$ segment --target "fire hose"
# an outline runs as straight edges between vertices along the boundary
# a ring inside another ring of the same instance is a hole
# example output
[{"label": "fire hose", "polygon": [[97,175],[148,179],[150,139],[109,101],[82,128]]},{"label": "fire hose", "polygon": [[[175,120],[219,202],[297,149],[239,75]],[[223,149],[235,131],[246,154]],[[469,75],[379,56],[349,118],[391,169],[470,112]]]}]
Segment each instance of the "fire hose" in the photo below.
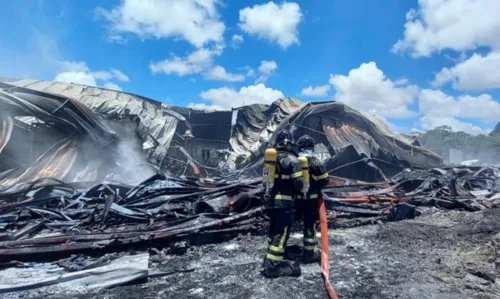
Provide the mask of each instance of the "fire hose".
[{"label": "fire hose", "polygon": [[327,294],[330,299],[338,299],[336,294],[330,281],[329,264],[329,247],[328,228],[328,224],[326,214],[326,209],[322,193],[318,198],[319,213],[321,236],[321,272]]}]

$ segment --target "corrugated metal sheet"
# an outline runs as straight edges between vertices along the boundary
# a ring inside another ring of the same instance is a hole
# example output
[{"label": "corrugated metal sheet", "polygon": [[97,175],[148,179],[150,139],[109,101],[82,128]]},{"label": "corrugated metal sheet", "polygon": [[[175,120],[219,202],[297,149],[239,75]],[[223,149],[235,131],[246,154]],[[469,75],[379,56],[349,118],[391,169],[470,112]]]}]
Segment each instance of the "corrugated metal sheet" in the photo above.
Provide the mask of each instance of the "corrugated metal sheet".
[{"label": "corrugated metal sheet", "polygon": [[16,109],[15,116],[34,116],[44,121],[48,121],[58,126],[61,130],[69,133],[86,134],[94,140],[102,145],[109,144],[116,137],[116,133],[107,126],[99,117],[83,104],[76,100],[69,98],[47,93],[6,84],[0,82],[0,92],[1,104],[8,109]]},{"label": "corrugated metal sheet", "polygon": [[[317,141],[323,143],[326,149],[325,154],[331,154],[332,169],[354,161],[363,161],[366,157],[383,163],[379,167],[391,173],[409,165],[421,167],[435,167],[442,164],[442,159],[434,153],[411,142],[408,138],[392,133],[383,121],[373,116],[359,112],[340,102],[304,103],[296,99],[279,99],[271,105],[252,105],[239,108],[237,118],[229,140],[231,147],[229,157],[237,157],[238,165],[234,165],[234,170],[241,169],[259,177],[260,172],[256,171],[266,146],[273,142],[277,132],[290,124],[295,137],[305,134],[312,134]],[[144,143],[147,139],[154,139],[155,146],[150,156],[158,165],[167,156],[168,150],[176,133],[180,136],[192,128],[187,120],[188,116],[180,114],[188,113],[182,109],[178,111],[164,107],[158,102],[142,97],[127,93],[73,84],[27,80],[20,80],[9,84],[61,95],[75,99],[74,106],[86,106],[96,113],[112,117],[117,116],[122,118],[128,114],[139,116],[137,132]],[[207,150],[200,155],[205,159],[207,155]],[[231,121],[228,111],[227,124]],[[369,166],[378,169],[376,165]]]},{"label": "corrugated metal sheet", "polygon": [[9,141],[12,134],[14,123],[13,119],[9,116],[6,117],[2,119],[0,117],[0,155]]},{"label": "corrugated metal sheet", "polygon": [[70,138],[61,141],[57,143],[43,155],[30,167],[16,170],[10,173],[5,177],[0,180],[0,186],[5,187],[18,183],[31,182],[44,177],[51,177],[63,180],[69,172],[77,157],[76,139]]},{"label": "corrugated metal sheet", "polygon": [[176,131],[179,121],[187,121],[182,115],[172,110],[162,107],[161,103],[141,96],[100,88],[60,82],[53,82],[34,80],[18,80],[7,83],[17,86],[70,98],[77,100],[72,102],[77,107],[81,106],[87,108],[100,115],[110,116],[137,115],[140,120],[139,126],[137,132],[144,142],[151,135],[159,144],[151,156],[159,162],[166,155]]},{"label": "corrugated metal sheet", "polygon": [[277,100],[270,106],[257,104],[239,108],[237,119],[230,142],[232,149],[237,155],[241,155],[247,157],[260,150],[261,143],[269,141],[269,140],[283,120],[302,109],[306,104],[296,99],[290,98]]},{"label": "corrugated metal sheet", "polygon": [[345,124],[338,128],[327,125],[324,126],[324,130],[326,134],[327,138],[334,149],[337,150],[344,148],[350,145],[353,145],[358,153],[362,153],[368,156],[370,156],[372,148],[374,147],[378,148],[378,146],[371,136],[365,132]]},{"label": "corrugated metal sheet", "polygon": [[83,170],[79,171],[71,181],[74,182],[79,182],[96,181],[101,178],[98,177],[98,172],[101,167],[102,166],[104,161],[100,159],[96,159],[87,164],[87,165]]}]

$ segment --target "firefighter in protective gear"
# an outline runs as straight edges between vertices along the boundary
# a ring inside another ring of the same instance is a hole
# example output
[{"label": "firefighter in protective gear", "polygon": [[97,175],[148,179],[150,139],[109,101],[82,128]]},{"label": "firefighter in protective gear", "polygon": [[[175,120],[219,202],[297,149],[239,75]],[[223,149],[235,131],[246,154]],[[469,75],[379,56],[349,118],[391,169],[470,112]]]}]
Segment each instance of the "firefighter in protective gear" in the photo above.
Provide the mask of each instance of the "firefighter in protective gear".
[{"label": "firefighter in protective gear", "polygon": [[315,251],[317,241],[316,240],[316,234],[315,225],[319,215],[318,206],[318,198],[321,193],[321,189],[328,185],[328,174],[323,163],[313,156],[314,147],[315,143],[313,138],[308,135],[303,135],[298,139],[297,144],[300,157],[307,157],[309,166],[310,178],[310,187],[308,193],[304,196],[299,195],[296,204],[303,219],[304,226],[303,233],[303,243],[304,247],[303,262],[307,263],[320,262],[320,256],[319,252]]},{"label": "firefighter in protective gear", "polygon": [[269,277],[292,276],[300,276],[301,272],[300,267],[284,260],[285,250],[293,220],[294,212],[294,200],[303,187],[302,176],[303,175],[301,165],[297,157],[296,148],[292,133],[286,129],[278,133],[276,140],[276,146],[277,154],[275,180],[272,188],[266,196],[268,200],[271,204],[266,205],[272,210],[268,214],[270,218],[270,225],[268,239],[268,250],[264,260],[264,268],[263,275]]}]

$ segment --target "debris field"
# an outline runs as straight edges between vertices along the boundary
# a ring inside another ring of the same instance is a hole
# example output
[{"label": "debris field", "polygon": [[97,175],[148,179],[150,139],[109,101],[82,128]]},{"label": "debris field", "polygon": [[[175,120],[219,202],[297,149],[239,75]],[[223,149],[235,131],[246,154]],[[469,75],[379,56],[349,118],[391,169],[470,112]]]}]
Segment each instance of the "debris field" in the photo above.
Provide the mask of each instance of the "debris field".
[{"label": "debris field", "polygon": [[[322,194],[327,207],[330,232],[330,279],[340,298],[500,298],[498,275],[500,268],[500,169],[493,166],[443,166],[442,159],[407,136],[393,134],[376,118],[356,111],[341,103],[303,103],[295,99],[280,99],[271,106],[253,105],[229,112],[196,111],[179,107],[165,107],[143,97],[79,85],[28,80],[0,82],[0,292],[4,298],[58,298],[94,296],[100,298],[286,298],[326,298],[319,265],[304,265],[301,278],[264,279],[259,272],[265,250],[267,221],[261,201],[263,191],[261,183],[262,153],[283,126],[291,125],[295,135],[316,133],[317,156],[328,166],[331,181]],[[290,259],[299,259],[301,240],[299,218],[286,253]],[[226,118],[228,124],[216,125],[217,129],[202,129],[196,125],[211,119]],[[216,131],[217,140],[203,138],[207,131]]]},{"label": "debris field", "polygon": [[[96,186],[74,186],[46,179],[34,183],[31,189],[2,194],[1,216],[3,229],[0,257],[4,268],[20,268],[21,273],[30,269],[33,261],[64,265],[67,272],[37,281],[9,280],[10,275],[2,276],[0,270],[1,292],[19,292],[53,285],[70,290],[76,285],[86,290],[99,289],[145,279],[150,275],[153,280],[164,275],[169,276],[196,270],[191,267],[163,267],[163,257],[169,264],[176,264],[176,258],[186,261],[185,266],[195,263],[189,256],[212,250],[209,256],[225,253],[220,247],[245,247],[246,239],[255,250],[246,249],[240,258],[253,260],[243,267],[248,275],[257,275],[260,257],[265,250],[263,237],[266,225],[259,202],[259,186],[257,182],[213,182],[209,185],[198,181],[171,179],[156,174],[136,187],[113,184],[100,184]],[[376,236],[376,241],[385,240],[396,250],[405,251],[396,242],[415,243],[405,245],[421,247],[425,250],[440,250],[443,241],[453,249],[453,243],[445,233],[439,241],[439,231],[421,220],[432,215],[421,216],[416,206],[426,211],[428,207],[457,210],[474,215],[497,212],[500,198],[494,190],[499,178],[497,168],[463,168],[437,169],[401,173],[390,182],[379,184],[350,181],[338,186],[340,179],[334,180],[323,193],[327,203],[331,228],[335,230],[332,235],[332,283],[349,280],[354,285],[361,283],[364,274],[358,277],[354,269],[338,271],[348,265],[349,255],[343,257],[342,250],[371,250],[360,245],[355,248],[343,248],[339,252],[339,236],[349,235],[349,239],[357,237],[357,242],[368,243]],[[465,223],[464,232],[490,230],[492,235],[499,228],[494,219],[484,219],[468,228]],[[490,270],[487,274],[478,274],[482,280],[479,293],[495,284],[495,272]],[[317,272],[307,269],[304,275],[312,280],[312,271],[316,276],[316,292],[324,296],[319,274],[319,267],[315,266]],[[422,237],[429,234],[433,236],[435,249],[424,247]],[[148,269],[148,253],[153,254],[160,270]],[[382,259],[395,258],[388,252],[370,252]],[[234,298],[235,294],[220,293],[218,298]],[[411,228],[411,237],[398,229],[398,225],[407,230]],[[414,218],[419,222],[404,223],[395,221]],[[481,221],[487,221],[490,228],[481,228]],[[110,259],[113,253],[121,255],[121,259]],[[202,261],[207,258],[202,253],[198,262],[206,266]],[[145,252],[137,255],[123,255],[128,252]],[[404,252],[418,259],[419,253]],[[353,297],[357,291],[345,288]],[[127,269],[119,268],[124,262],[126,258]],[[339,297],[345,287],[340,283]],[[107,256],[107,261],[94,259]],[[488,264],[494,269],[495,259]],[[235,249],[234,262],[239,258]],[[447,227],[437,227],[446,231]]]}]

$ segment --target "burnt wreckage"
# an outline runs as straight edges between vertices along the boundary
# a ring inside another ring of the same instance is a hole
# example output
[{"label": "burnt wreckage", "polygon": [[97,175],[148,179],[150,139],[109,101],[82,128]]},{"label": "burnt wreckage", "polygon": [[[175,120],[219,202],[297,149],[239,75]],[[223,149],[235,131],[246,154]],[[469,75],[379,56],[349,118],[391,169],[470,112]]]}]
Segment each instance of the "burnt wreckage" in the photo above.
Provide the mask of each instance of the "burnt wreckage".
[{"label": "burnt wreckage", "polygon": [[[260,232],[265,223],[259,201],[262,191],[260,183],[264,149],[273,142],[274,134],[287,125],[291,125],[294,135],[310,134],[316,141],[316,155],[327,164],[331,181],[324,193],[331,227],[343,227],[412,218],[419,214],[414,206],[436,206],[441,208],[477,211],[495,206],[500,201],[500,171],[491,167],[444,167],[441,158],[408,136],[392,134],[385,124],[376,118],[337,102],[305,103],[295,99],[279,99],[271,105],[251,105],[227,111],[204,111],[166,105],[137,95],[74,84],[28,80],[4,80],[0,85],[0,257],[3,267],[15,266],[20,261],[54,261],[78,253],[88,254],[121,251],[127,249],[168,248],[172,251],[178,250],[177,242],[188,239],[192,242],[209,242],[226,239],[245,232]],[[96,284],[96,287],[107,287],[150,275],[147,271],[147,257],[139,255],[130,264],[138,263],[137,270],[113,283]],[[24,281],[8,284],[3,280],[0,293],[40,287],[40,284]],[[61,282],[47,279],[44,286]]]}]

